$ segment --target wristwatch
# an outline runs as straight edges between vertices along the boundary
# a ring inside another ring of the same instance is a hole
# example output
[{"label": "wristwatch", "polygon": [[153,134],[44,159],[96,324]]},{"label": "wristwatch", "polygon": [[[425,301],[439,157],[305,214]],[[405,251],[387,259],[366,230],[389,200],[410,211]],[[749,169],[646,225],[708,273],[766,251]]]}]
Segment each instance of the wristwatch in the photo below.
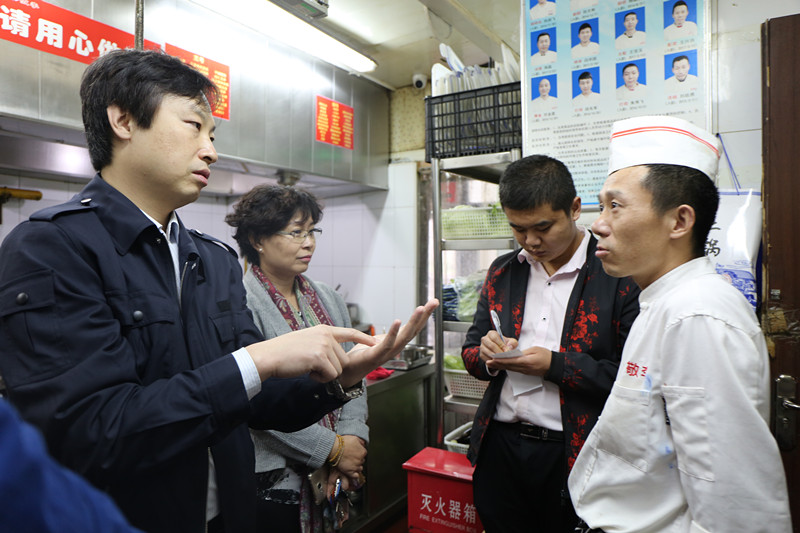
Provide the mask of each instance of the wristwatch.
[{"label": "wristwatch", "polygon": [[348,401],[360,397],[364,393],[363,381],[344,390],[338,378],[326,383],[326,389],[328,393],[343,401]]}]

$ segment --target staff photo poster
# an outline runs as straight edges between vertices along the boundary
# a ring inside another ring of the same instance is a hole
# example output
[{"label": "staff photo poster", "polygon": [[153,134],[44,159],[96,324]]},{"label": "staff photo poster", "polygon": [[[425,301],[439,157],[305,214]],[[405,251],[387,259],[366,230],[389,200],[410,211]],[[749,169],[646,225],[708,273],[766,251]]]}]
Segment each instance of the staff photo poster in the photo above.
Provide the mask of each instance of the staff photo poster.
[{"label": "staff photo poster", "polygon": [[678,116],[707,129],[710,119],[707,105],[708,69],[707,0],[523,0],[525,17],[521,58],[523,106],[523,156],[538,153],[548,154],[565,162],[572,172],[577,191],[585,206],[597,205],[597,195],[606,176],[609,134],[612,122],[623,118],[645,114],[665,114]]}]

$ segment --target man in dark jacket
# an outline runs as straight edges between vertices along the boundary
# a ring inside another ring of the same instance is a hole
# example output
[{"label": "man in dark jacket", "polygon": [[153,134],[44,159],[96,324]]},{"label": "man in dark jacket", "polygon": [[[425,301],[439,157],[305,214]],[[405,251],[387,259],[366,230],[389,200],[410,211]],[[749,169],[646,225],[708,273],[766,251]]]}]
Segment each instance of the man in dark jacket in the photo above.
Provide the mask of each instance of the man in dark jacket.
[{"label": "man in dark jacket", "polygon": [[[595,423],[613,384],[626,335],[638,311],[638,289],[633,280],[608,277],[594,253],[597,241],[589,231],[576,225],[582,209],[569,171],[559,160],[536,154],[510,164],[500,179],[499,199],[521,249],[502,256],[492,263],[484,283],[473,322],[461,353],[468,371],[481,380],[492,380],[476,413],[468,456],[476,467],[473,479],[475,506],[487,532],[531,532],[558,533],[572,531],[578,521],[566,490],[567,475],[583,443]],[[495,312],[500,323],[492,324],[491,312]]]},{"label": "man in dark jacket", "polygon": [[[359,392],[362,376],[402,349],[426,321],[437,302],[416,309],[403,329],[397,321],[381,343],[354,330],[321,326],[263,341],[246,306],[241,269],[234,251],[220,241],[184,227],[174,210],[194,201],[210,178],[209,165],[215,162],[213,108],[218,93],[211,81],[179,60],[157,52],[118,50],[104,55],[87,68],[81,84],[82,111],[95,178],[69,202],[39,212],[13,230],[0,248],[0,368],[11,399],[24,417],[42,430],[52,455],[110,494],[132,524],[151,533],[220,531],[249,533],[255,530],[254,452],[247,427],[293,431],[306,426]],[[347,340],[369,344],[346,355],[339,343]]]}]

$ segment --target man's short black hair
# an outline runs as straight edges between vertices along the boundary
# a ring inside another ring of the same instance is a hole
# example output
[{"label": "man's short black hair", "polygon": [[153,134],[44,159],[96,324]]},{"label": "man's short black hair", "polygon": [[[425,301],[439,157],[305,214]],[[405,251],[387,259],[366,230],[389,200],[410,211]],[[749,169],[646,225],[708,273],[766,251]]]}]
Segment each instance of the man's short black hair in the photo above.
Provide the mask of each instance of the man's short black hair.
[{"label": "man's short black hair", "polygon": [[504,171],[499,181],[499,198],[503,208],[518,211],[525,211],[548,205],[555,211],[563,211],[570,215],[576,192],[571,174],[567,168],[561,161],[545,155],[531,155],[511,163]]},{"label": "man's short black hair", "polygon": [[715,220],[719,202],[719,193],[711,179],[704,173],[696,169],[679,165],[655,164],[657,165],[646,165],[649,170],[647,175],[641,181],[643,187],[653,195],[652,206],[659,215],[663,214],[668,210],[684,204],[691,206],[694,210],[696,219],[692,233],[692,250],[694,257],[700,257],[704,255],[706,241],[710,230]]},{"label": "man's short black hair", "polygon": [[622,74],[624,75],[625,71],[630,68],[633,67],[637,68],[637,72],[638,70],[638,66],[634,63],[629,63],[625,65],[622,70]]},{"label": "man's short black hair", "polygon": [[553,39],[552,38],[548,32],[542,32],[538,34],[537,39],[537,43],[542,36],[546,36],[551,39]]},{"label": "man's short black hair", "polygon": [[675,57],[672,62],[672,67],[674,67],[677,62],[681,60],[685,60],[691,64],[689,59],[688,56],[684,55],[680,55],[680,56]]},{"label": "man's short black hair", "polygon": [[578,80],[579,81],[586,79],[593,79],[591,73],[588,71],[584,71],[579,75]]},{"label": "man's short black hair", "polygon": [[80,90],[84,126],[92,165],[98,171],[111,163],[113,133],[108,119],[107,108],[113,104],[131,114],[136,124],[143,129],[149,128],[164,96],[170,95],[194,99],[213,110],[219,98],[218,88],[205,76],[179,59],[158,51],[125,49],[109,51],[89,65],[83,75]]},{"label": "man's short black hair", "polygon": [[579,29],[579,33],[584,29],[588,28],[588,29],[592,30],[592,28],[590,24],[588,23],[584,23],[580,25]]},{"label": "man's short black hair", "polygon": [[637,17],[637,21],[638,20],[638,16],[636,12],[632,11],[627,13],[626,13],[623,18],[623,21],[627,19],[628,16],[632,15]]},{"label": "man's short black hair", "polygon": [[674,10],[678,7],[683,6],[687,7],[687,11],[688,10],[688,6],[686,2],[683,0],[677,0],[673,6],[672,11],[674,14]]},{"label": "man's short black hair", "polygon": [[258,185],[243,195],[233,207],[233,211],[226,216],[225,222],[236,229],[234,237],[238,244],[241,252],[251,264],[259,264],[259,255],[250,242],[274,235],[291,223],[294,215],[299,213],[304,221],[310,220],[314,225],[321,220],[323,207],[318,199],[311,193],[303,189],[279,185]]}]

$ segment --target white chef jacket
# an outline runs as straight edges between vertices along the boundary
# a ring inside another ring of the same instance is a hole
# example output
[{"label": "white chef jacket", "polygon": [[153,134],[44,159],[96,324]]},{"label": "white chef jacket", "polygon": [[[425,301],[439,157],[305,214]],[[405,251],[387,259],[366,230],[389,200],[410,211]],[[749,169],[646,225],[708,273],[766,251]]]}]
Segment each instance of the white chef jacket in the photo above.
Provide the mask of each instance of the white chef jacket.
[{"label": "white chef jacket", "polygon": [[531,111],[536,112],[542,112],[551,111],[557,108],[558,102],[557,97],[548,96],[547,100],[540,96],[534,99],[531,103]]},{"label": "white chef jacket", "polygon": [[624,84],[616,89],[616,96],[618,100],[627,100],[637,98],[644,98],[646,94],[646,86],[642,84],[637,84],[633,90],[628,89]]},{"label": "white chef jacket", "polygon": [[635,30],[634,34],[630,36],[623,32],[615,41],[615,45],[617,49],[623,49],[641,46],[644,46],[646,42],[646,32]]},{"label": "white chef jacket", "polygon": [[740,293],[717,274],[705,256],[679,266],[643,290],[639,297],[640,309],[624,348],[617,378],[599,421],[580,452],[569,478],[569,490],[578,515],[592,527],[610,532],[651,532],[788,533],[792,532],[785,476],[777,445],[769,430],[769,367],[765,342],[751,307]]},{"label": "white chef jacket", "polygon": [[537,4],[533,6],[530,10],[530,19],[535,20],[549,16],[554,16],[556,11],[556,5],[553,1],[548,1],[543,4]]},{"label": "white chef jacket", "polygon": [[697,26],[694,22],[686,20],[681,27],[677,27],[674,23],[664,29],[664,36],[665,40],[670,40],[679,39],[696,36],[697,34]]},{"label": "white chef jacket", "polygon": [[600,94],[598,93],[592,92],[587,96],[580,92],[576,97],[573,98],[573,104],[576,106],[600,105]]},{"label": "white chef jacket", "polygon": [[554,63],[557,61],[557,53],[551,50],[547,50],[543,56],[538,50],[531,56],[531,62],[532,66],[536,66]]},{"label": "white chef jacket", "polygon": [[578,58],[587,57],[597,55],[599,52],[599,44],[595,42],[591,41],[586,45],[578,44],[572,47],[572,58]]},{"label": "white chef jacket", "polygon": [[689,73],[683,82],[681,82],[674,76],[667,79],[664,86],[666,94],[680,94],[698,90],[699,86],[699,81],[698,77],[690,74]]}]

